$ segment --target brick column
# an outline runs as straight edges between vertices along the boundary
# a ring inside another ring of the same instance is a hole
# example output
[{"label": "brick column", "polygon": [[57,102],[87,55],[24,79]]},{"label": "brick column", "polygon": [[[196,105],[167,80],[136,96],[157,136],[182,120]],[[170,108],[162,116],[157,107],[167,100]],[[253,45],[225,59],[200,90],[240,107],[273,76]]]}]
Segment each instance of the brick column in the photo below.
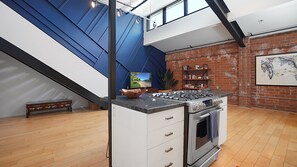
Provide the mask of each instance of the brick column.
[{"label": "brick column", "polygon": [[239,54],[238,58],[239,62],[238,62],[239,88],[239,105],[251,107],[252,106],[251,99],[251,84],[254,84],[251,81],[252,76],[251,71],[250,46],[250,38],[245,38],[244,41],[246,47],[240,48],[239,46]]}]

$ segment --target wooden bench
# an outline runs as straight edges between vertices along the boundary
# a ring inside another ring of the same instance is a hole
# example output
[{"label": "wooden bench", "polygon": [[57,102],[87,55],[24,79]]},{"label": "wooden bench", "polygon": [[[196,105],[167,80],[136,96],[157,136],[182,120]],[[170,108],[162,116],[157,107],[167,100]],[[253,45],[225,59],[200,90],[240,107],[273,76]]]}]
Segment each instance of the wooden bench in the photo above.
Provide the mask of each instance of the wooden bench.
[{"label": "wooden bench", "polygon": [[28,118],[30,114],[30,112],[32,112],[44,110],[57,109],[62,108],[66,108],[70,111],[72,112],[72,100],[68,99],[60,99],[56,100],[40,101],[32,102],[28,102],[26,105],[26,117]]}]

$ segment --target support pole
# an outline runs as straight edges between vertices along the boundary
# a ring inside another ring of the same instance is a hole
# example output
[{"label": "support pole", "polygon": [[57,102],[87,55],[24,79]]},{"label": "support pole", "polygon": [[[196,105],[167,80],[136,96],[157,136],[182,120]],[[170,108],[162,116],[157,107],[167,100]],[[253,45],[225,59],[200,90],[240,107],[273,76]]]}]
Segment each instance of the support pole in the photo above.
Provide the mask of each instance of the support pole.
[{"label": "support pole", "polygon": [[114,0],[109,0],[109,15],[108,20],[109,18],[108,35],[108,70],[109,74],[108,79],[108,133],[109,153],[109,167],[112,167],[112,105],[111,101],[116,98],[116,1]]}]

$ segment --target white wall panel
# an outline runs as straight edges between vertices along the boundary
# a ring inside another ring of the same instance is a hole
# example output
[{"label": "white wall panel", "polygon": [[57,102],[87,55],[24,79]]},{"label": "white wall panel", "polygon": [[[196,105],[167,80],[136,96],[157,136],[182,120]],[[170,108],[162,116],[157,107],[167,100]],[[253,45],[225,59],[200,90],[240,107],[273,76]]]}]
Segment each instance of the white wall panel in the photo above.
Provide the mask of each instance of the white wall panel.
[{"label": "white wall panel", "polygon": [[31,101],[50,100],[68,98],[72,99],[74,109],[80,108],[87,107],[88,101],[76,94],[55,82],[36,71],[16,60],[8,55],[0,51],[0,117],[7,117],[21,115],[25,115],[26,111],[25,106],[26,103]]},{"label": "white wall panel", "polygon": [[0,3],[0,20],[1,24],[0,29],[0,36],[16,46],[20,48],[37,59],[41,61],[75,82],[100,97],[107,96],[108,92],[108,79],[103,75],[94,69],[79,58],[56,41],[50,37],[31,23],[22,17],[14,11],[1,2]]}]

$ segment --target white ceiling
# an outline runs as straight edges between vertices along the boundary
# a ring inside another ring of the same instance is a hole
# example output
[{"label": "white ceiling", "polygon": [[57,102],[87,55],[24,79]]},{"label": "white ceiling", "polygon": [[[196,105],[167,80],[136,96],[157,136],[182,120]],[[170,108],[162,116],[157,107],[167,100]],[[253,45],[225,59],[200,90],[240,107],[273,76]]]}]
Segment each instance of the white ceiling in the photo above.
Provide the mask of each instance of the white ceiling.
[{"label": "white ceiling", "polygon": [[[223,0],[231,11],[228,14],[228,21],[237,21],[242,30],[246,36],[259,34],[291,27],[297,27],[297,0],[246,0]],[[162,39],[158,38],[158,40],[150,40],[153,42],[145,44],[152,45],[165,52],[186,48],[204,45],[227,40],[232,39],[232,37],[221,23],[218,21],[217,23],[213,23],[213,25],[197,26],[197,29],[182,33],[180,32],[173,36],[171,35]],[[148,16],[149,14],[154,12],[175,1],[173,0],[148,0],[148,1],[135,10],[133,13],[140,16]],[[146,33],[150,35],[150,39],[154,35],[154,31],[156,31],[155,36],[160,36],[157,29],[165,29],[161,32],[173,32],[175,28],[169,25],[174,25],[173,22]],[[135,6],[144,0],[119,0],[134,7]],[[117,7],[125,10],[129,10],[129,8],[122,6],[117,2]],[[196,23],[201,17],[193,19]],[[107,2],[109,0],[102,0]],[[178,20],[185,19],[182,18]]]},{"label": "white ceiling", "polygon": [[249,36],[250,34],[255,35],[259,34],[276,30],[283,29],[291,27],[296,27],[297,25],[297,1],[290,1],[292,2],[285,3],[265,10],[254,13],[238,18],[237,21],[245,35]]},{"label": "white ceiling", "polygon": [[[146,17],[152,13],[153,13],[167,6],[177,0],[147,0],[147,1],[133,11],[132,13],[139,16]],[[135,7],[139,4],[145,0],[117,0],[119,1],[133,7]],[[131,8],[124,5],[120,3],[117,3],[117,8],[119,8],[127,12],[131,10]],[[107,4],[108,6],[108,0],[97,0],[101,3]]]}]

